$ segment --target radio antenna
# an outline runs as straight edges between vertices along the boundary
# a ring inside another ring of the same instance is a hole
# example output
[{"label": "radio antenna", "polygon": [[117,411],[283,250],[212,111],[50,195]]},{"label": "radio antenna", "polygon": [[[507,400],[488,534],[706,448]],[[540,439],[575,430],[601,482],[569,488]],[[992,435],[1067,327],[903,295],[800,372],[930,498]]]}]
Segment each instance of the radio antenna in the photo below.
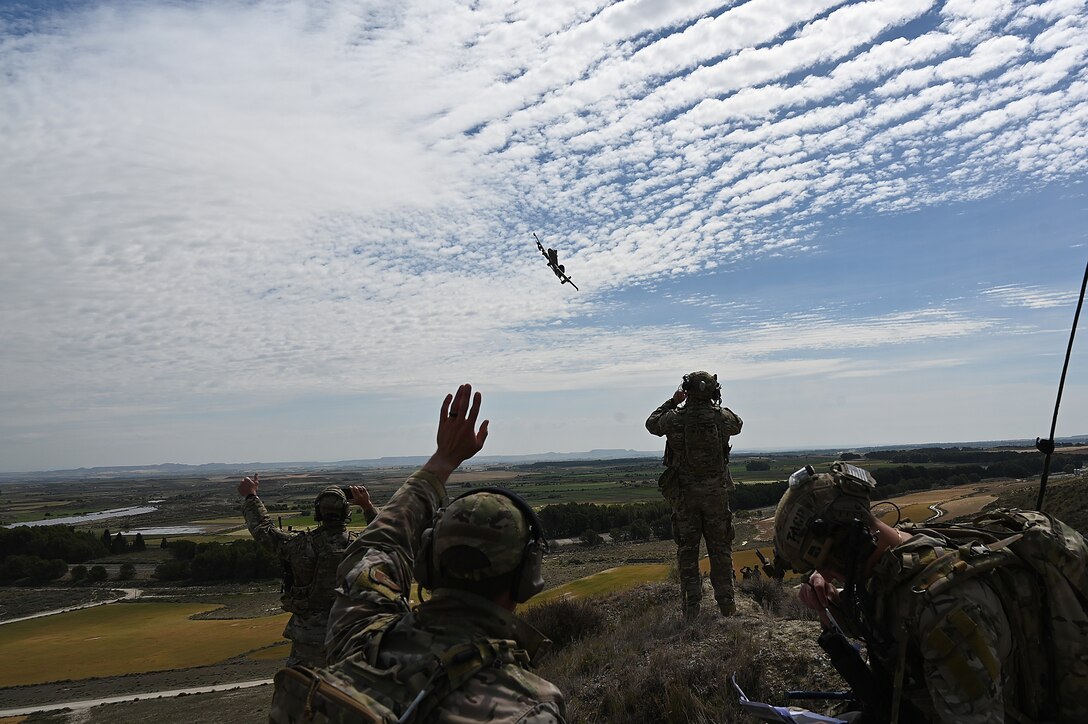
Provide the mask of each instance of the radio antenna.
[{"label": "radio antenna", "polygon": [[1041,513],[1043,504],[1052,456],[1055,449],[1055,444],[1054,440],[1058,415],[1075,335],[1088,284],[1088,264],[1086,264],[1084,277],[1080,291],[1079,299],[1073,322],[1061,375],[1053,415],[1049,439],[1036,438],[1036,448],[1044,453],[1045,457],[1036,508]]}]

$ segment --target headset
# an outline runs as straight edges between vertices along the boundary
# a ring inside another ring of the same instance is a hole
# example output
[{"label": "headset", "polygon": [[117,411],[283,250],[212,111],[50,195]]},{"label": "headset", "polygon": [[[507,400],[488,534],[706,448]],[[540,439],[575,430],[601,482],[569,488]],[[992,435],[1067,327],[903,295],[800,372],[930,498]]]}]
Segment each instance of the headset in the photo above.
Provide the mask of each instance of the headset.
[{"label": "headset", "polygon": [[342,500],[336,492],[343,493],[339,488],[327,488],[315,498],[314,505],[314,520],[317,522],[323,522],[323,515],[321,514],[320,505],[322,499],[328,497],[335,497],[341,504],[341,518],[345,523],[350,521],[350,504],[346,496]]},{"label": "headset", "polygon": [[[692,378],[695,373],[692,373],[683,375],[683,380],[681,385],[681,389],[686,392],[706,392],[707,384],[706,380],[699,380],[697,384]],[[710,395],[711,399],[716,399],[720,400],[721,396],[720,392],[721,388],[721,384],[717,380],[717,375],[713,374],[714,384],[714,389]]]},{"label": "headset", "polygon": [[[524,517],[529,526],[529,539],[522,552],[521,560],[516,569],[515,584],[512,593],[515,603],[524,603],[545,589],[542,573],[542,558],[550,549],[539,518],[530,505],[518,493],[499,487],[482,487],[465,492],[450,502],[479,493],[490,493],[500,495],[512,501]],[[413,569],[413,576],[421,587],[432,591],[436,583],[437,564],[434,552],[434,530],[444,513],[445,508],[439,510],[431,524],[423,533]]]}]

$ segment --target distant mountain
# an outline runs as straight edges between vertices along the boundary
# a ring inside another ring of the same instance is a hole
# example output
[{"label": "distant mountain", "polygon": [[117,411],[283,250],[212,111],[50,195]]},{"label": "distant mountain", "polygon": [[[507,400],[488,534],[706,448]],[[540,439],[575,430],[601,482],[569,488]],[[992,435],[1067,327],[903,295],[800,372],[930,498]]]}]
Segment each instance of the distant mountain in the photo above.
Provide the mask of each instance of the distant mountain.
[{"label": "distant mountain", "polygon": [[[316,461],[225,463],[209,463],[197,465],[170,463],[140,466],[113,466],[17,473],[0,473],[0,482],[31,481],[87,480],[144,477],[180,477],[237,475],[255,472],[293,472],[371,468],[394,468],[420,466],[427,460],[427,456],[391,456],[372,459],[359,459],[330,462]],[[470,466],[557,462],[659,458],[662,450],[642,451],[627,449],[593,449],[585,452],[554,452],[520,455],[484,455],[473,458]],[[1012,447],[1034,448],[1034,439],[961,442],[940,442],[917,444],[807,448],[762,448],[734,449],[734,456],[754,455],[819,453],[827,455],[842,451],[858,452],[939,447],[983,448]],[[1056,438],[1057,445],[1088,444],[1088,434]]]},{"label": "distant mountain", "polygon": [[[82,479],[104,479],[146,477],[178,477],[240,475],[255,472],[282,472],[376,468],[394,468],[419,466],[426,462],[429,456],[391,456],[374,459],[360,459],[329,462],[316,461],[214,463],[191,465],[172,463],[138,466],[110,466],[16,473],[0,473],[0,482],[29,480],[40,481]],[[639,451],[627,449],[595,449],[590,451],[562,453],[554,452],[525,455],[484,455],[473,458],[471,464],[475,466],[580,460],[603,460],[660,457],[661,451]]]}]

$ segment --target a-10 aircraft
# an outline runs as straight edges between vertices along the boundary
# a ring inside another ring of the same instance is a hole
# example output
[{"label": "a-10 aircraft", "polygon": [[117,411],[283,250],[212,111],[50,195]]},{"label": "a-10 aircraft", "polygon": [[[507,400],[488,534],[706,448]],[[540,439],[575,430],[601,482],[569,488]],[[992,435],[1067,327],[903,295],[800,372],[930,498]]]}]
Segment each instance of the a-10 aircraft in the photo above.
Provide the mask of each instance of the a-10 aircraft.
[{"label": "a-10 aircraft", "polygon": [[547,261],[548,265],[556,276],[560,279],[562,284],[570,283],[577,291],[579,289],[565,272],[565,266],[558,263],[558,253],[556,249],[550,248],[546,250],[537,235],[533,233],[536,244],[539,250]]}]

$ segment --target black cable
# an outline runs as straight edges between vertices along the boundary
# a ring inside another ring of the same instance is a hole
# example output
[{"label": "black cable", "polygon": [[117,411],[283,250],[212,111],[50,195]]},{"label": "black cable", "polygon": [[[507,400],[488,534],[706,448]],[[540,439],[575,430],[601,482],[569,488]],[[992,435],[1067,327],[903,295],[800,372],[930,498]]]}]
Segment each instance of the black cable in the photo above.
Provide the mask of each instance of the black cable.
[{"label": "black cable", "polygon": [[1075,335],[1088,284],[1088,264],[1086,264],[1084,277],[1080,291],[1079,299],[1073,322],[1059,384],[1049,438],[1044,440],[1037,437],[1036,446],[1045,456],[1036,508],[1041,513],[1051,461],[1055,446],[1054,440],[1059,409]]}]

